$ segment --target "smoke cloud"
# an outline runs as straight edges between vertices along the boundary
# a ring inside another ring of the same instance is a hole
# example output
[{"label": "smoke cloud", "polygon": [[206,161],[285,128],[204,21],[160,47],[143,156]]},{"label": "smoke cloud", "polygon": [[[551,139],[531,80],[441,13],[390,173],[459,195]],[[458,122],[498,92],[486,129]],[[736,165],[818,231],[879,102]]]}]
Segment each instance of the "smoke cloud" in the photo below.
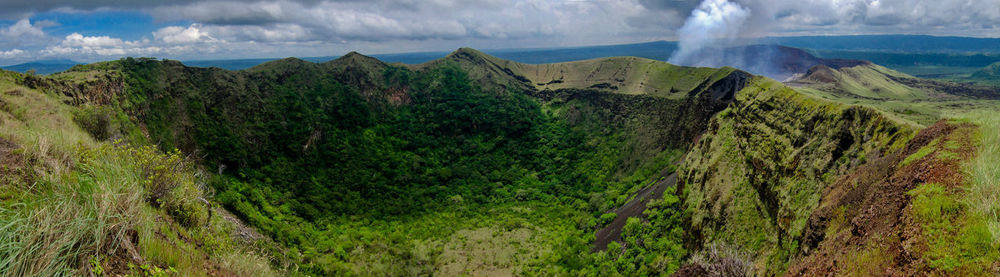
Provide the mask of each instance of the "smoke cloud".
[{"label": "smoke cloud", "polygon": [[679,42],[679,49],[669,58],[669,63],[694,66],[716,66],[722,62],[721,60],[712,60],[701,53],[707,48],[713,48],[717,49],[731,46],[741,38],[752,13],[751,9],[740,4],[726,0],[704,0],[692,13],[678,32]]},{"label": "smoke cloud", "polygon": [[[670,63],[688,66],[717,67],[730,66],[755,74],[766,76],[778,80],[788,81],[805,72],[811,67],[824,62],[801,50],[773,45],[749,45],[759,42],[758,38],[777,23],[774,8],[767,5],[774,1],[736,0],[703,0],[699,6],[693,10],[682,27],[678,30],[679,48],[669,59]],[[790,5],[784,8],[795,8]]]}]

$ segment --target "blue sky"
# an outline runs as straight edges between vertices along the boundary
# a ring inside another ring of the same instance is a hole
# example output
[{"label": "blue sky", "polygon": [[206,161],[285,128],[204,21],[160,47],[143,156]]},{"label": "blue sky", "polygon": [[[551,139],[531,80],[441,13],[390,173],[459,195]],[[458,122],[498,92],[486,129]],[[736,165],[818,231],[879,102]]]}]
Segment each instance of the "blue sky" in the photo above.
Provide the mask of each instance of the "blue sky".
[{"label": "blue sky", "polygon": [[[127,40],[136,40],[149,37],[151,33],[161,28],[174,25],[186,25],[191,23],[185,21],[163,22],[155,22],[150,14],[138,11],[126,11],[104,10],[106,11],[82,12],[68,12],[52,11],[35,14],[29,17],[31,21],[50,21],[56,23],[44,29],[50,36],[61,37],[74,33],[93,36],[98,35],[116,37]],[[13,20],[8,20],[2,25],[9,25],[17,22]]]},{"label": "blue sky", "polygon": [[[992,37],[1000,37],[1000,4],[995,0],[490,0],[475,1],[455,0],[180,0],[147,1],[143,0],[55,0],[9,1],[0,1],[0,65],[43,59],[70,59],[87,62],[131,56],[147,56],[176,59],[264,58],[295,56],[331,56],[353,51],[371,54],[416,51],[447,51],[460,47],[494,48],[551,47],[626,43],[708,37],[709,43],[738,41],[743,38],[792,35],[917,34]],[[708,13],[696,23],[690,23],[693,11],[711,11],[719,7],[739,10],[737,21],[724,12]],[[725,27],[712,26],[720,21]]]}]

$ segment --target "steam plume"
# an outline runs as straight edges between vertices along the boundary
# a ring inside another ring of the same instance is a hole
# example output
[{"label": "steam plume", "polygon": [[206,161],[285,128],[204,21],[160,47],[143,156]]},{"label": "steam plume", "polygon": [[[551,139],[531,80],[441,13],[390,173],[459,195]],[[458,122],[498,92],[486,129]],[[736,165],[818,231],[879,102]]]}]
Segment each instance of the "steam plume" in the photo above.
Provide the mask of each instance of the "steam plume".
[{"label": "steam plume", "polygon": [[748,7],[726,0],[704,0],[692,13],[678,32],[679,40],[679,49],[670,57],[669,62],[675,64],[697,66],[711,66],[722,62],[717,60],[707,60],[705,56],[700,53],[704,48],[719,48],[728,46],[739,39],[752,12]]}]

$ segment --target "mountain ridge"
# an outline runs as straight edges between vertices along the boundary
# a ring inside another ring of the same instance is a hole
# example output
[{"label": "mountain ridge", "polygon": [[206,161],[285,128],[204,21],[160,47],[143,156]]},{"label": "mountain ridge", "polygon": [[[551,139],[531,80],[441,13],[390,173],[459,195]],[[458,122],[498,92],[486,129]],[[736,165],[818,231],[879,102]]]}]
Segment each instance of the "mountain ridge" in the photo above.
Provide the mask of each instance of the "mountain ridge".
[{"label": "mountain ridge", "polygon": [[[357,275],[430,275],[506,273],[555,275],[668,274],[679,270],[706,271],[728,263],[745,272],[767,275],[812,273],[808,269],[847,274],[853,272],[990,272],[991,261],[1000,260],[988,228],[990,217],[978,217],[969,205],[946,210],[954,224],[938,224],[926,199],[966,200],[929,184],[939,175],[915,172],[960,166],[974,151],[976,129],[972,124],[948,122],[917,125],[890,115],[902,114],[891,106],[857,105],[869,101],[952,105],[952,101],[989,101],[947,91],[930,91],[926,82],[865,62],[836,62],[811,66],[805,86],[797,87],[735,68],[685,67],[639,57],[617,57],[551,64],[523,64],[462,47],[445,57],[419,65],[391,64],[357,53],[318,63],[296,58],[276,60],[245,70],[189,67],[178,61],[132,58],[80,66],[52,76],[31,76],[0,70],[0,136],[34,150],[41,141],[31,134],[71,129],[72,138],[54,136],[57,149],[84,149],[82,153],[18,152],[43,161],[78,157],[85,166],[66,170],[92,177],[93,158],[116,153],[114,165],[161,160],[155,153],[169,153],[162,160],[191,162],[179,170],[177,190],[141,185],[130,191],[155,198],[127,205],[163,214],[135,219],[143,224],[122,226],[143,243],[133,243],[129,236],[114,239],[139,253],[89,261],[91,265],[114,267],[113,272],[130,272],[121,264],[136,263],[157,268],[175,267],[185,274],[204,275],[211,271],[238,272],[212,253],[216,235],[242,259],[240,235],[223,235],[203,222],[243,222],[260,233],[252,242],[267,247],[257,252],[274,262],[255,268],[268,274]],[[942,262],[928,246],[953,242],[982,256]],[[195,262],[178,263],[155,253],[157,249],[183,246]],[[36,126],[29,111],[57,106],[54,122]],[[907,175],[885,185],[865,178],[885,173]],[[913,232],[869,244],[856,241],[890,235],[900,227]],[[901,262],[868,262],[852,258],[873,253]],[[57,178],[68,190],[90,187],[71,178]],[[89,264],[72,261],[44,272],[62,272]],[[905,86],[917,94],[892,93],[884,84]],[[899,207],[903,212],[855,213],[882,207]],[[230,216],[209,212],[219,206],[234,213]],[[887,185],[897,189],[881,194],[870,192]],[[946,236],[928,235],[947,225]],[[900,253],[903,242],[920,246]],[[24,220],[13,223],[21,230],[31,229]],[[962,182],[936,183],[958,189]],[[81,253],[100,254],[99,248],[87,248]],[[872,195],[861,201],[844,195]],[[913,113],[938,119],[920,108]]]}]

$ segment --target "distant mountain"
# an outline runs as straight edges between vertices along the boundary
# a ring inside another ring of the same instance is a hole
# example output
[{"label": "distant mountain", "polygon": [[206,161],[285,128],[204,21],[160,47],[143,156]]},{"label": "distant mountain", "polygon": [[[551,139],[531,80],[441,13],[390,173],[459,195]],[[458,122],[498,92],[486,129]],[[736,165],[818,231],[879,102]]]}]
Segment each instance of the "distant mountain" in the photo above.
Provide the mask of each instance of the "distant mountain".
[{"label": "distant mountain", "polygon": [[[981,67],[1000,60],[1000,39],[982,38],[921,36],[910,35],[865,35],[861,36],[814,36],[792,37],[771,37],[755,40],[750,44],[777,45],[806,49],[820,58],[845,59],[860,59],[891,67],[922,65],[966,66]],[[667,60],[677,48],[677,43],[672,41],[655,41],[644,43],[575,47],[521,49],[501,49],[483,50],[484,53],[504,59],[527,64],[539,64],[575,61],[618,56],[631,56],[663,61]],[[411,53],[377,54],[371,56],[387,63],[420,64],[447,56],[449,52],[418,52]],[[238,59],[236,60],[213,60],[183,61],[186,65],[200,67],[217,67],[230,70],[246,69],[275,59]],[[300,58],[307,61],[320,63],[338,58],[338,56]]]},{"label": "distant mountain", "polygon": [[58,59],[54,60],[42,60],[2,67],[3,69],[13,71],[24,73],[30,70],[34,69],[36,74],[49,74],[64,71],[72,67],[81,63],[66,59]]},{"label": "distant mountain", "polygon": [[[626,56],[632,56],[662,61],[667,60],[677,47],[676,42],[658,41],[652,42],[633,44],[556,48],[520,49],[506,49],[484,50],[483,52],[500,58],[527,64],[542,64],[575,61],[609,57]],[[450,52],[415,52],[410,53],[376,54],[370,56],[387,63],[420,64],[444,57]],[[238,59],[234,60],[207,60],[183,61],[184,65],[199,67],[216,67],[231,70],[240,70],[253,67],[276,59]],[[319,63],[337,59],[338,56],[300,58],[304,60]]]},{"label": "distant mountain", "polygon": [[747,45],[738,47],[718,48],[705,48],[692,53],[689,58],[691,66],[708,67],[732,67],[747,71],[754,74],[766,76],[782,82],[805,73],[815,65],[824,65],[837,68],[847,66],[851,66],[869,63],[862,60],[828,59],[820,58],[805,50],[777,45]]},{"label": "distant mountain", "polygon": [[945,37],[920,35],[858,35],[856,36],[813,36],[791,37],[772,37],[761,39],[761,43],[777,44],[794,47],[821,50],[842,50],[917,53],[1000,53],[1000,38]]},{"label": "distant mountain", "polygon": [[[861,59],[891,67],[921,65],[965,66],[982,67],[1000,60],[1000,39],[992,38],[946,37],[911,35],[862,35],[858,36],[825,36],[769,37],[756,40],[753,44],[779,45],[807,49],[820,58]],[[524,49],[502,49],[482,50],[486,54],[521,63],[533,64],[558,63],[608,57],[631,56],[663,61],[667,60],[678,47],[675,41],[655,41],[643,43],[596,46]],[[255,59],[197,60],[183,61],[185,65],[197,67],[216,67],[229,70],[245,69],[271,61],[276,58]],[[420,64],[447,56],[450,52],[415,52],[409,53],[376,54],[371,56],[387,63]],[[23,72],[34,68],[38,74],[49,74],[66,70],[79,63],[69,60],[45,60],[3,67],[8,70]],[[336,59],[340,56],[303,57],[307,61],[320,63]]]},{"label": "distant mountain", "polygon": [[[262,58],[264,59],[244,59],[222,60],[203,60],[183,61],[184,65],[196,67],[216,67],[229,70],[240,70],[254,67],[276,59]],[[449,52],[419,52],[417,53],[405,53],[387,54],[371,55],[381,60],[390,63],[419,64],[443,57]],[[299,58],[303,60],[316,63],[321,63],[341,58],[338,56],[323,56],[319,57],[311,57]]]}]

